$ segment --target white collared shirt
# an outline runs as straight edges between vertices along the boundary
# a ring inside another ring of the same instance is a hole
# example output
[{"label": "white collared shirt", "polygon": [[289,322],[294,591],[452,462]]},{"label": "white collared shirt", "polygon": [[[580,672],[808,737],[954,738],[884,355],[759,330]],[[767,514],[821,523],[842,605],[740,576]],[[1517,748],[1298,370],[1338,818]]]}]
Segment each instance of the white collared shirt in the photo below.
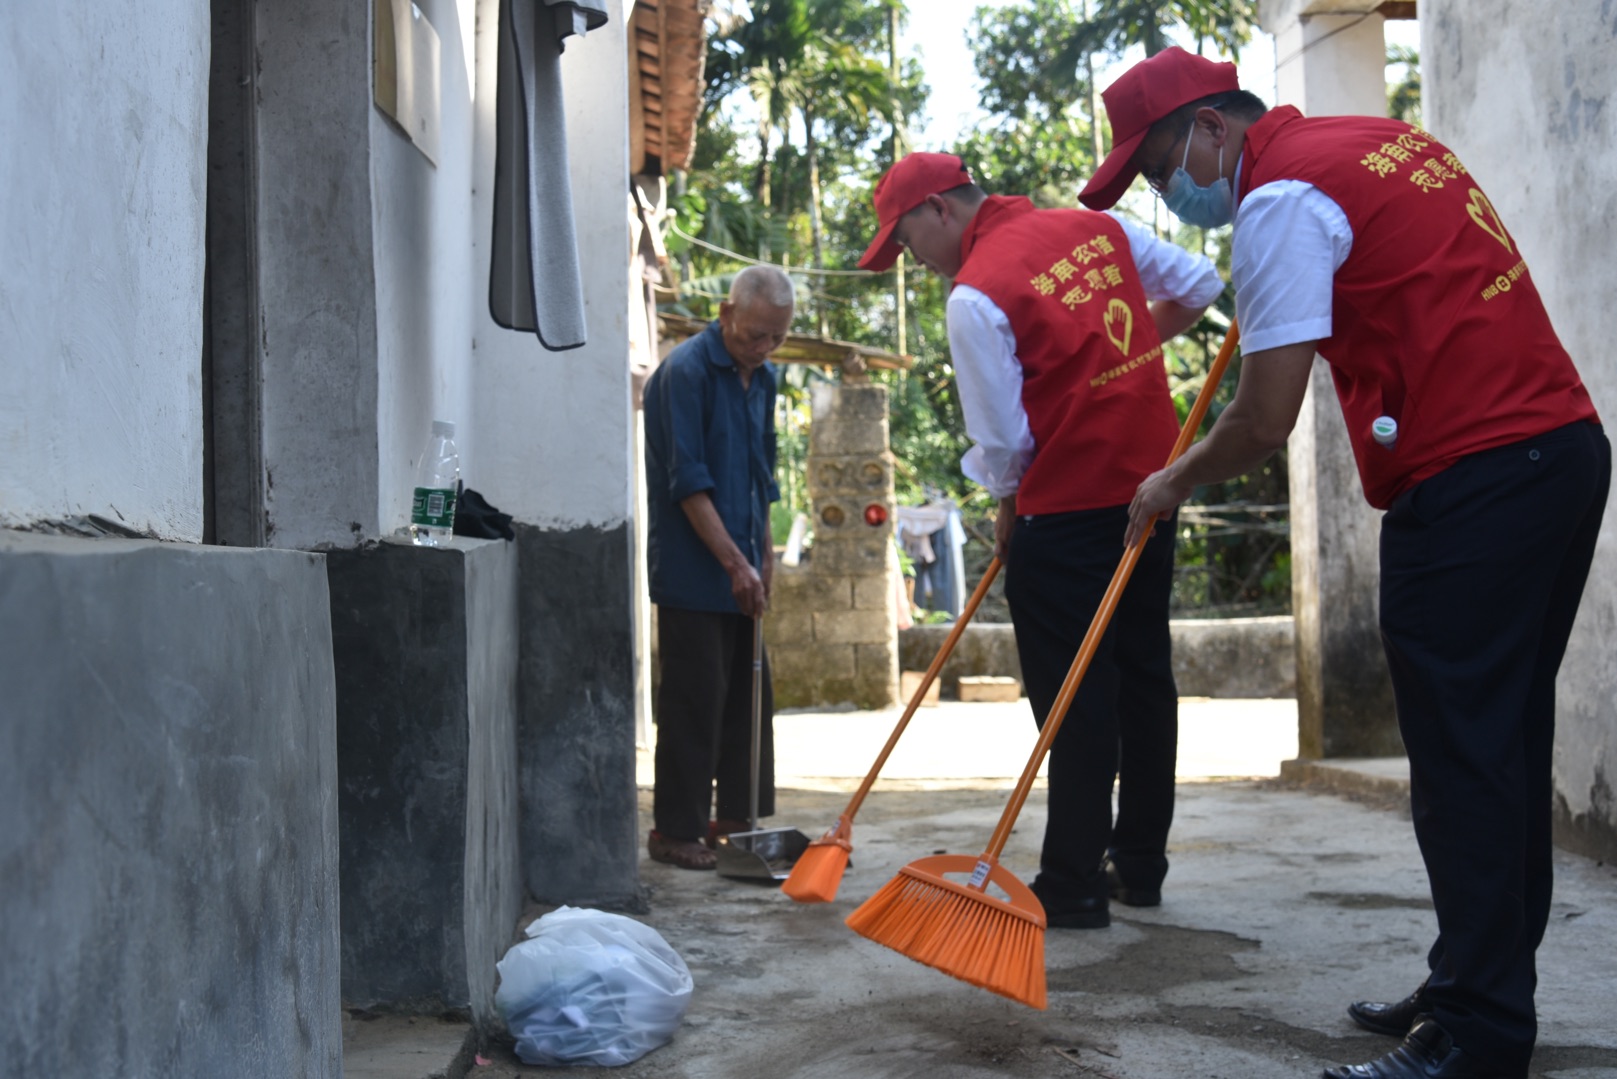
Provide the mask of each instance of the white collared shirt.
[{"label": "white collared shirt", "polygon": [[1334,200],[1312,185],[1298,180],[1279,180],[1255,188],[1241,202],[1236,213],[1232,243],[1231,271],[1243,354],[1329,337],[1332,331],[1333,277],[1350,253],[1354,237],[1346,214]]},{"label": "white collared shirt", "polygon": [[[975,445],[962,457],[962,472],[998,499],[1014,494],[1036,449],[1022,402],[1022,370],[1011,325],[1001,309],[987,295],[967,285],[955,285],[949,296],[946,309],[949,341],[967,433]],[[1189,307],[1202,307],[1215,300],[1224,287],[1211,260],[1157,238],[1150,230],[1116,214],[1110,214],[1126,232],[1135,266],[1148,300],[1168,299]]]}]

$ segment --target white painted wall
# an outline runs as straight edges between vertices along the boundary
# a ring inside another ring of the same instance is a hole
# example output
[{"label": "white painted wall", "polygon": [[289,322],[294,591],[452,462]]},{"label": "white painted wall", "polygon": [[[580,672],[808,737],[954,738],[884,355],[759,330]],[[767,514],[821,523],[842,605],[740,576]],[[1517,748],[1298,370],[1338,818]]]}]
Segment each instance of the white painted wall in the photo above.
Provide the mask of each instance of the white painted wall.
[{"label": "white painted wall", "polygon": [[[1487,193],[1516,239],[1557,328],[1611,434],[1617,417],[1617,312],[1610,301],[1617,291],[1617,134],[1617,15],[1611,3],[1524,5],[1501,0],[1420,0],[1424,123],[1459,155]],[[1560,679],[1555,767],[1557,792],[1571,814],[1603,813],[1607,828],[1617,828],[1612,789],[1617,786],[1617,510],[1608,504],[1601,542]]]},{"label": "white painted wall", "polygon": [[1385,20],[1376,14],[1362,15],[1310,15],[1293,22],[1273,24],[1276,56],[1275,89],[1277,104],[1293,104],[1310,116],[1345,115],[1386,115],[1386,101],[1384,85]]},{"label": "white painted wall", "polygon": [[474,339],[471,413],[476,433],[476,476],[468,480],[494,504],[520,521],[549,528],[614,527],[631,520],[632,446],[628,318],[634,295],[629,278],[628,163],[628,94],[626,20],[616,17],[584,38],[568,38],[562,62],[575,219],[583,276],[589,343],[569,352],[545,352],[535,335],[504,330],[490,319],[487,303],[495,134],[497,0],[477,0],[476,159],[474,213]]},{"label": "white painted wall", "polygon": [[0,526],[85,514],[98,514],[168,540],[199,541],[203,526],[201,359],[210,8],[205,0],[155,0],[135,6],[57,0],[9,13],[0,23],[0,360],[8,388],[0,397]]},{"label": "white painted wall", "polygon": [[473,456],[478,436],[470,416],[473,312],[478,303],[471,237],[474,144],[472,55],[475,11],[474,0],[416,0],[440,40],[439,151],[435,166],[379,108],[371,108],[372,179],[378,351],[377,448],[377,519],[384,534],[407,525],[417,462],[428,445],[431,422],[437,418],[455,423],[463,476],[469,485],[480,489]]}]

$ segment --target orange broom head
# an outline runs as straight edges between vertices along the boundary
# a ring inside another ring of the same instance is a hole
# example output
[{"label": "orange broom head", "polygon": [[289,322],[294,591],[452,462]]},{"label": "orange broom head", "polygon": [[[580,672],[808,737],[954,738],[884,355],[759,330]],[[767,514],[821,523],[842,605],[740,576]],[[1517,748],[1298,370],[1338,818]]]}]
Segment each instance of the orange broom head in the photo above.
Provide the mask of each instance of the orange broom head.
[{"label": "orange broom head", "polygon": [[[949,975],[1039,1010],[1047,1006],[1044,954],[1045,912],[1036,897],[1016,876],[986,856],[940,855],[914,861],[846,919],[846,924],[865,937]],[[969,874],[970,882],[958,882],[945,878],[948,873]],[[999,887],[1008,898],[1002,899],[987,892],[989,882]]]},{"label": "orange broom head", "polygon": [[795,901],[802,903],[822,903],[834,900],[850,857],[851,843],[843,838],[821,838],[810,843],[794,864],[790,874],[781,886],[782,892]]},{"label": "orange broom head", "polygon": [[812,842],[794,864],[792,871],[782,886],[783,893],[797,902],[806,903],[830,902],[835,898],[843,874],[848,864],[851,851],[851,820],[845,812],[824,835]]}]

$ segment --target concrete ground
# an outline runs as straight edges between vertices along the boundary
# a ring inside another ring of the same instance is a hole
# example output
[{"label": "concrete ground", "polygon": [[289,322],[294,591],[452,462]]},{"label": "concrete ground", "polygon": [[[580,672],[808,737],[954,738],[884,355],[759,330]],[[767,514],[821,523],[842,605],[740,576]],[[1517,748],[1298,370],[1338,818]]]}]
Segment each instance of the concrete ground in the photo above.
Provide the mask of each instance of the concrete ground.
[{"label": "concrete ground", "polygon": [[[620,1071],[650,1079],[870,1079],[1093,1076],[1108,1079],[1316,1077],[1324,1066],[1379,1056],[1395,1042],[1356,1030],[1342,1010],[1351,999],[1401,997],[1418,983],[1435,925],[1421,864],[1399,791],[1407,781],[1392,762],[1281,769],[1296,751],[1293,701],[1187,701],[1183,702],[1179,797],[1163,906],[1147,910],[1114,905],[1110,929],[1045,933],[1050,1007],[1039,1012],[959,982],[850,932],[842,920],[907,862],[936,852],[976,854],[984,847],[1033,742],[1026,704],[946,704],[921,711],[854,824],[854,861],[833,904],[797,905],[772,887],[643,861],[650,924],[684,957],[696,981],[695,997],[675,1040]],[[1617,1078],[1617,868],[1559,853],[1556,900],[1539,961],[1540,1040],[1532,1075],[1562,1079]],[[777,719],[781,794],[778,815],[764,824],[817,834],[832,823],[892,727],[895,713],[784,714]],[[524,1069],[505,1045],[470,1045],[465,1025],[434,1019],[351,1019],[344,1027],[347,1079],[512,1079],[533,1075],[600,1074],[595,1069]],[[1043,790],[1036,787],[1002,861],[1026,879],[1035,871],[1044,810]]]}]

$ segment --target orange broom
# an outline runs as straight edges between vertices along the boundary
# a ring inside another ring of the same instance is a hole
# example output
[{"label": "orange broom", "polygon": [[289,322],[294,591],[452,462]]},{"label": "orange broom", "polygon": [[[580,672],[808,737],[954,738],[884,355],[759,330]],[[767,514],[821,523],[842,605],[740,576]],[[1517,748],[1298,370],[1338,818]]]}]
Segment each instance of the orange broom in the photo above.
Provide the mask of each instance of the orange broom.
[{"label": "orange broom", "polygon": [[[975,859],[962,855],[937,855],[913,861],[870,899],[850,914],[845,923],[861,935],[961,980],[1040,1010],[1047,1006],[1044,954],[1045,911],[1030,889],[998,862],[1011,830],[1102,637],[1152,528],[1148,526],[1144,534],[1123,556],[1038,738],[1036,746],[984,853]],[[1236,346],[1239,331],[1233,322],[1167,461],[1171,465],[1192,442]],[[988,884],[998,885],[1007,898],[988,895]],[[948,873],[970,874],[964,883],[948,879]]]},{"label": "orange broom", "polygon": [[941,670],[1000,570],[1001,561],[995,556],[983,576],[925,674],[889,738],[843,813],[822,837],[812,842],[795,863],[781,890],[792,899],[804,903],[828,902],[834,900],[851,852],[851,827],[853,818],[924,697]]}]

